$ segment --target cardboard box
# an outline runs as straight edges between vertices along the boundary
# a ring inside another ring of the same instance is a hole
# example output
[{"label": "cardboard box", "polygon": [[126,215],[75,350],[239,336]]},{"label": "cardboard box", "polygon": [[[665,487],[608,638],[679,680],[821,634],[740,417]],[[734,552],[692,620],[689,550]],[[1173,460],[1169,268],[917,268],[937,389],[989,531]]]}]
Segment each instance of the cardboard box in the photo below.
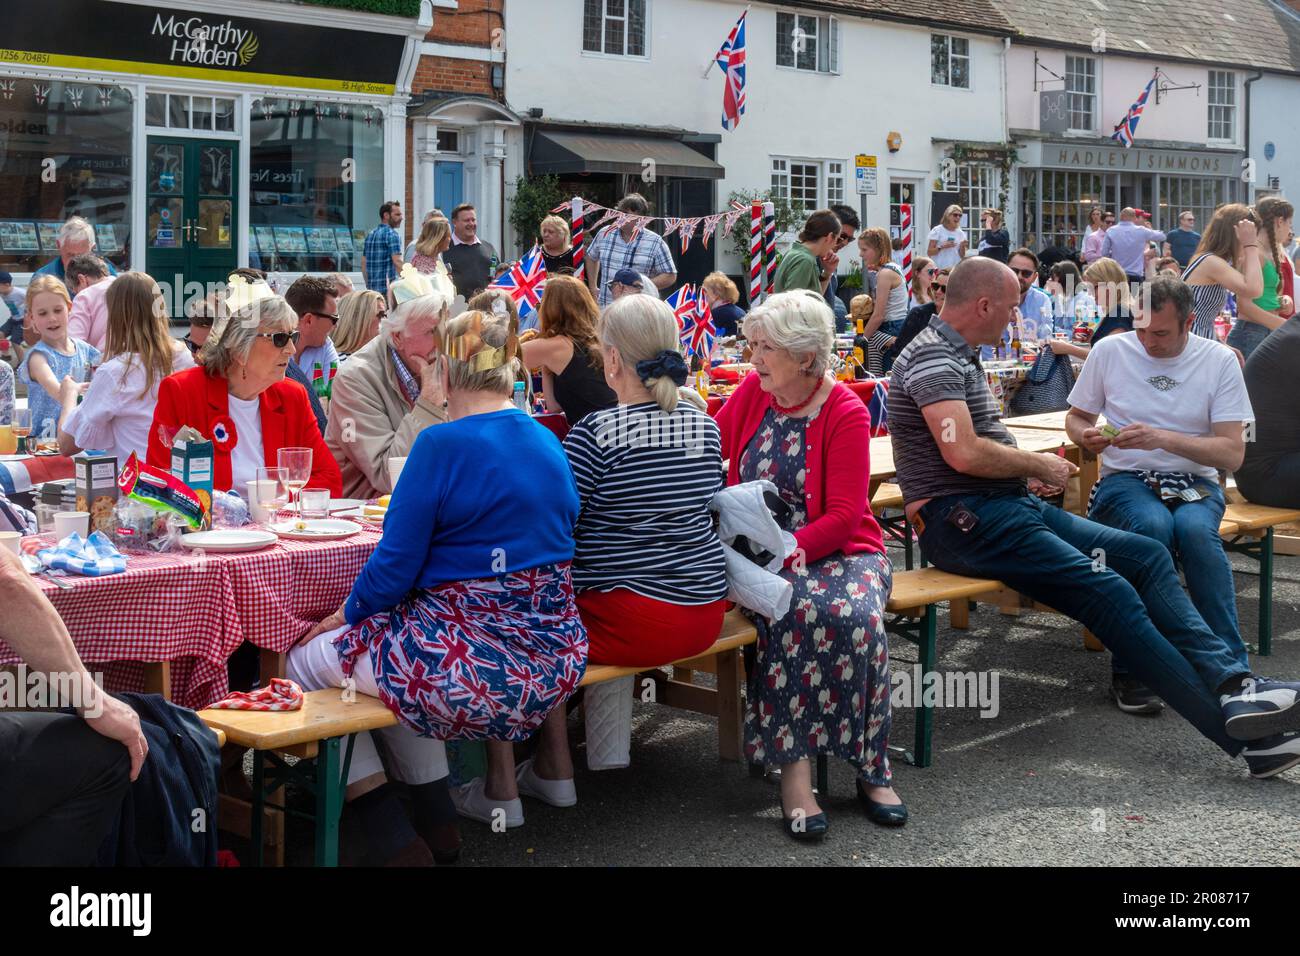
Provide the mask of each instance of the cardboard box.
[{"label": "cardboard box", "polygon": [[183,432],[191,430],[185,430],[172,441],[171,475],[197,493],[206,514],[211,514],[214,483],[214,446],[212,441],[204,439],[200,436],[191,437]]},{"label": "cardboard box", "polygon": [[111,532],[115,524],[114,511],[119,495],[117,480],[117,460],[115,456],[74,457],[76,510],[90,512],[90,529]]}]

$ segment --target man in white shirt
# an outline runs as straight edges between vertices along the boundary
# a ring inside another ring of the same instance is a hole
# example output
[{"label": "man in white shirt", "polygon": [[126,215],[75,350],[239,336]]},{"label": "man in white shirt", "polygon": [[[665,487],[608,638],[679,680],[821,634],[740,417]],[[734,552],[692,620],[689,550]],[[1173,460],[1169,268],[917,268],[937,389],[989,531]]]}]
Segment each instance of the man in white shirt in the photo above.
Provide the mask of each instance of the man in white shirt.
[{"label": "man in white shirt", "polygon": [[[1218,530],[1226,507],[1217,472],[1239,468],[1245,452],[1244,428],[1254,417],[1239,363],[1231,350],[1215,341],[1190,334],[1193,316],[1191,289],[1179,279],[1163,275],[1151,281],[1131,332],[1107,336],[1094,346],[1071,394],[1065,429],[1076,444],[1101,457],[1101,479],[1094,489],[1088,517],[1106,525],[1150,537],[1165,545],[1182,565],[1191,601],[1222,644],[1214,650],[1200,650],[1226,673],[1249,673],[1249,662],[1239,630],[1233,576]],[[1118,671],[1112,690],[1122,710],[1134,713],[1157,713],[1162,705],[1137,682]],[[1095,424],[1100,414],[1109,422],[1104,431]]]},{"label": "man in white shirt", "polygon": [[1028,248],[1019,248],[1008,257],[1008,265],[1016,274],[1021,294],[1019,309],[1021,316],[1020,338],[1022,342],[1037,342],[1050,336],[1053,324],[1053,306],[1051,297],[1037,285],[1039,274],[1039,261],[1037,256]]}]

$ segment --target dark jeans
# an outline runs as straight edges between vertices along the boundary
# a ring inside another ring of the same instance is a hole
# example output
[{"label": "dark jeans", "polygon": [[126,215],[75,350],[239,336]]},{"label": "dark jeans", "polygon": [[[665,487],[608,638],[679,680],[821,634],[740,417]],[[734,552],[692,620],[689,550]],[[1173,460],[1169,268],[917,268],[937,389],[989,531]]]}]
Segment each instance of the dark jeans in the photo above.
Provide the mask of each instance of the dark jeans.
[{"label": "dark jeans", "polygon": [[1300,508],[1300,450],[1282,456],[1268,468],[1253,466],[1238,470],[1234,475],[1239,489],[1248,501],[1266,506],[1286,508]]},{"label": "dark jeans", "polygon": [[1215,480],[1201,479],[1195,482],[1194,488],[1207,496],[1198,501],[1167,504],[1138,476],[1129,471],[1109,474],[1098,483],[1089,516],[1093,521],[1151,538],[1163,545],[1182,566],[1190,599],[1211,631],[1222,639],[1233,652],[1236,664],[1242,672],[1248,672],[1250,667],[1246,649],[1240,634],[1233,573],[1218,530],[1225,511],[1223,491]]},{"label": "dark jeans", "polygon": [[[926,556],[939,569],[967,576],[996,579],[1084,624],[1108,647],[1123,665],[1230,756],[1238,755],[1243,745],[1227,736],[1216,689],[1226,681],[1243,673],[1232,650],[1208,628],[1182,589],[1167,549],[1151,539],[1105,527],[1044,503],[1031,495],[952,495],[933,499],[919,512],[927,527],[919,539]],[[945,519],[958,504],[963,504],[980,518],[974,529],[964,533]]]},{"label": "dark jeans", "polygon": [[1268,337],[1272,330],[1257,323],[1242,319],[1238,319],[1234,324],[1226,339],[1226,344],[1240,350],[1244,357],[1248,359],[1256,348]]},{"label": "dark jeans", "polygon": [[94,731],[79,716],[55,712],[0,712],[0,866],[86,866],[91,864],[117,816],[129,783],[130,760],[125,746]]}]

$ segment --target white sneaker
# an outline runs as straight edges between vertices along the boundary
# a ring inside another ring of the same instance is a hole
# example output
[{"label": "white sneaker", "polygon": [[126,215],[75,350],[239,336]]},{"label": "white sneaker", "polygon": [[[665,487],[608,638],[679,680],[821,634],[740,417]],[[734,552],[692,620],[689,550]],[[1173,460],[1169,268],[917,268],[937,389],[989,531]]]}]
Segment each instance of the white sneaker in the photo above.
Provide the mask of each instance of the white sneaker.
[{"label": "white sneaker", "polygon": [[520,793],[555,807],[564,808],[575,806],[577,802],[576,788],[573,778],[558,780],[550,780],[539,777],[533,769],[534,760],[531,758],[518,765],[516,772],[517,785]]},{"label": "white sneaker", "polygon": [[521,827],[524,823],[524,818],[521,799],[517,798],[507,801],[494,801],[485,794],[485,777],[477,777],[461,787],[451,789],[451,796],[458,813],[462,816],[491,826],[504,814],[505,825],[507,829]]}]

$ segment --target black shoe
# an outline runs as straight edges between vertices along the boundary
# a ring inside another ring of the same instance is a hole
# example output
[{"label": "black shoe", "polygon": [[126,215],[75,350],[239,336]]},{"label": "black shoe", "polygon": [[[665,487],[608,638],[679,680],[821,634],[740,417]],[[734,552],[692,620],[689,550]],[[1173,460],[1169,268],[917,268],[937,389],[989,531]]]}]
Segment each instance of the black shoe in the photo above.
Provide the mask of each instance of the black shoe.
[{"label": "black shoe", "polygon": [[823,811],[816,814],[792,818],[782,818],[782,826],[785,832],[794,839],[805,842],[820,842],[824,839],[829,828],[829,823],[826,813]]},{"label": "black shoe", "polygon": [[909,816],[907,808],[904,804],[893,805],[881,803],[872,799],[868,794],[860,777],[855,780],[859,800],[865,808],[869,819],[880,826],[891,827],[901,827],[907,823]]},{"label": "black shoe", "polygon": [[1111,692],[1120,710],[1126,713],[1138,715],[1157,715],[1163,711],[1164,704],[1155,693],[1137,679],[1124,675],[1115,674],[1112,679]]}]

